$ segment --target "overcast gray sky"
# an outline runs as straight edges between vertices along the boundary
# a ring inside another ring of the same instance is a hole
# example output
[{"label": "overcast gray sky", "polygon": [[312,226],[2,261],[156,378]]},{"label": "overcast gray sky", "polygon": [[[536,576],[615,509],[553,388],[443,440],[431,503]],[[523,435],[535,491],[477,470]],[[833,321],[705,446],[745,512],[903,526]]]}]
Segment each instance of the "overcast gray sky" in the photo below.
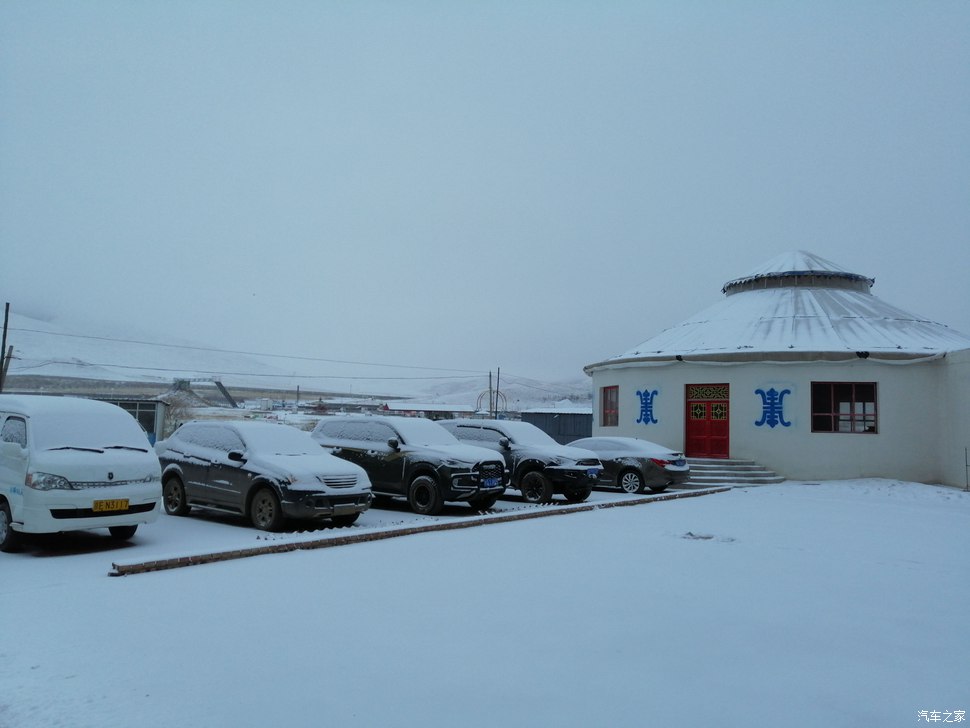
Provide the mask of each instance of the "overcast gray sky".
[{"label": "overcast gray sky", "polygon": [[319,358],[480,371],[493,369],[538,378],[582,376],[582,366],[620,353],[721,298],[721,284],[787,250],[805,249],[877,280],[872,293],[898,306],[970,334],[970,7],[966,0],[923,2],[310,2],[182,1],[54,2],[5,0],[0,8],[0,297],[16,311],[71,323],[74,330]]}]

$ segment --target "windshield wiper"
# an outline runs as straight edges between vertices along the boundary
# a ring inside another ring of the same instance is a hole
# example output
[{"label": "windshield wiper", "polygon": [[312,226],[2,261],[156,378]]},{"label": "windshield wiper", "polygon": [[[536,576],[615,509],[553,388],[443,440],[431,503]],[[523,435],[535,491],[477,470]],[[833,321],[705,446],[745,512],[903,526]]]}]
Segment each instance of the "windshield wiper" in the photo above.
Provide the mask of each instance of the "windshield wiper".
[{"label": "windshield wiper", "polygon": [[98,453],[102,453],[105,451],[102,449],[90,447],[72,446],[60,446],[62,447],[49,448],[47,449],[51,451],[62,450],[72,450],[94,452]]},{"label": "windshield wiper", "polygon": [[147,448],[142,448],[133,446],[121,445],[113,445],[111,446],[105,446],[104,450],[105,449],[121,449],[130,450],[138,452],[148,452]]}]

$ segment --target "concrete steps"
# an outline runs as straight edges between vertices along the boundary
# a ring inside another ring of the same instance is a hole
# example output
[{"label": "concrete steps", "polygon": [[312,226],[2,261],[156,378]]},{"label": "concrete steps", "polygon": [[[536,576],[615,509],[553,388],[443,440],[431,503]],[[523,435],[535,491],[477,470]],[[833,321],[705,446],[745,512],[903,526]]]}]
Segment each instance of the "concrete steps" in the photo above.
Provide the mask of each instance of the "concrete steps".
[{"label": "concrete steps", "polygon": [[784,482],[785,478],[751,460],[687,458],[691,471],[690,477],[685,485],[689,487],[700,487],[754,485],[776,484]]}]

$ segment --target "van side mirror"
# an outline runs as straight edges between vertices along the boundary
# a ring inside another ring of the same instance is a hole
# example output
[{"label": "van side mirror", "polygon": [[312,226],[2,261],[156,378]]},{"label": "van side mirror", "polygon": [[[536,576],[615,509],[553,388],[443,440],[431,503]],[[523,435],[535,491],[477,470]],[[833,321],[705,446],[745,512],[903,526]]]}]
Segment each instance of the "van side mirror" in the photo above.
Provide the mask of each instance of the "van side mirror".
[{"label": "van side mirror", "polygon": [[395,450],[399,450],[400,446],[399,439],[391,437],[387,441],[388,446]]},{"label": "van side mirror", "polygon": [[499,442],[501,448],[506,450],[510,449],[510,440],[506,437],[502,437]]},{"label": "van side mirror", "polygon": [[228,460],[235,462],[245,462],[246,458],[243,452],[238,450],[231,450],[228,454]]}]

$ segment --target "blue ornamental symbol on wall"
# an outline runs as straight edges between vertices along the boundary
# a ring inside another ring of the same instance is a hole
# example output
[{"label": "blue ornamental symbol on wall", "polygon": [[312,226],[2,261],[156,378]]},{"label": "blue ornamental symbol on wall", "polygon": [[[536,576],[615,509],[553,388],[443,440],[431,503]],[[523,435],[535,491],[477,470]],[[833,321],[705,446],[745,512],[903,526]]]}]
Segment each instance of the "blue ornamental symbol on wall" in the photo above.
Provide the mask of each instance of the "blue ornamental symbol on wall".
[{"label": "blue ornamental symbol on wall", "polygon": [[783,410],[783,400],[786,395],[791,394],[791,390],[785,389],[779,393],[776,389],[770,388],[767,392],[760,388],[754,391],[762,398],[762,405],[763,407],[761,419],[754,424],[760,427],[766,425],[773,428],[780,424],[785,427],[790,427],[792,424],[784,419]]},{"label": "blue ornamental symbol on wall", "polygon": [[639,391],[635,392],[640,399],[640,414],[636,422],[644,424],[657,424],[658,420],[654,416],[653,409],[654,399],[658,394],[658,390],[647,390]]}]

